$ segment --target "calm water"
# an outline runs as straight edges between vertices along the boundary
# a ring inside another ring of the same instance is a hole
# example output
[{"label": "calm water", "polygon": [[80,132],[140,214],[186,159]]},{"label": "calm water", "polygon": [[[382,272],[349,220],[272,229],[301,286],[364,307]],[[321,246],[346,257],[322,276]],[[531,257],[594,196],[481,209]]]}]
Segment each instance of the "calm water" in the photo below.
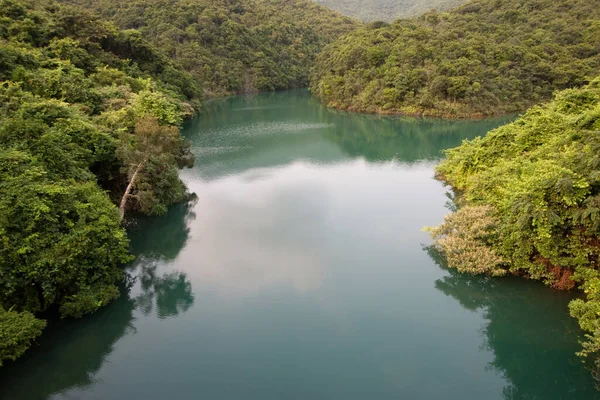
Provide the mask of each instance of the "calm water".
[{"label": "calm water", "polygon": [[497,280],[461,275],[446,269],[441,258],[427,246],[431,243],[421,227],[438,224],[447,212],[448,191],[431,177],[443,150],[484,132],[504,121],[449,122],[383,118],[332,112],[318,105],[304,90],[233,98],[209,104],[205,113],[186,129],[198,158],[196,167],[181,174],[198,198],[171,209],[167,217],[138,219],[130,229],[136,260],[128,269],[137,279],[116,303],[84,320],[52,323],[36,348],[19,361],[0,368],[0,392],[2,399],[206,399],[210,400],[329,399],[591,399],[600,397],[591,377],[574,355],[580,333],[567,312],[568,294],[555,292],[535,283],[510,278]]}]

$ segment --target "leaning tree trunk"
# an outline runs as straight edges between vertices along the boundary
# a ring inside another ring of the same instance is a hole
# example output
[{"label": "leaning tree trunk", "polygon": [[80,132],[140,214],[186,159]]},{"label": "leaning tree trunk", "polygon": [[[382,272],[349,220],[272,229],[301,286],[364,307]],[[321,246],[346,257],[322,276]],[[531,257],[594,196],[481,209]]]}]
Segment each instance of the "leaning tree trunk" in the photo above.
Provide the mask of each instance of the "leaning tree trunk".
[{"label": "leaning tree trunk", "polygon": [[120,214],[120,220],[122,221],[124,217],[126,209],[127,201],[135,183],[137,176],[142,167],[144,163],[143,162],[139,164],[138,165],[127,187],[120,203],[120,208],[119,206]]}]

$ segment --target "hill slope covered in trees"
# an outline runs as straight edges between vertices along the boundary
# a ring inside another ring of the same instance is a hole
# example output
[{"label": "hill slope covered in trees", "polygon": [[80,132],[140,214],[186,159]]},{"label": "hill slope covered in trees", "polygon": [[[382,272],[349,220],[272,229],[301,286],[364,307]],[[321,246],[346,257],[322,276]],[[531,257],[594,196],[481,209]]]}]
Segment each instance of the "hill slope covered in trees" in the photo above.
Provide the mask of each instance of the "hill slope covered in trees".
[{"label": "hill slope covered in trees", "polygon": [[235,1],[219,0],[134,0],[130,1],[110,0],[70,0],[93,10],[112,21],[121,29],[136,29],[145,38],[191,73],[201,84],[207,96],[217,96],[245,92],[285,89],[308,86],[309,73],[317,53],[326,44],[358,27],[360,23],[306,0],[239,0]]},{"label": "hill slope covered in trees", "polygon": [[316,3],[337,11],[343,14],[366,22],[377,21],[386,21],[390,22],[399,18],[404,18],[417,17],[424,13],[432,10],[445,11],[463,4],[469,0],[372,0],[368,1],[356,0],[314,0]]},{"label": "hill slope covered in trees", "polygon": [[522,110],[536,103],[549,99],[554,91],[584,84],[600,70],[600,0],[476,0],[446,13],[429,13],[415,20],[399,20],[390,25],[373,24],[363,27],[328,46],[318,57],[311,83],[312,93],[331,107],[364,112],[399,113],[451,117],[479,117]]},{"label": "hill slope covered in trees", "polygon": [[457,212],[449,215],[441,226],[430,230],[437,247],[446,254],[449,265],[463,272],[498,276],[513,274],[541,280],[558,289],[571,289],[577,285],[586,293],[585,298],[573,300],[570,305],[571,314],[577,318],[582,329],[590,334],[583,350],[584,355],[600,351],[600,81],[599,77],[583,88],[561,91],[548,105],[532,107],[521,119],[490,132],[485,137],[465,142],[460,146],[447,152],[448,158],[437,167],[437,175],[457,191],[460,207]]}]

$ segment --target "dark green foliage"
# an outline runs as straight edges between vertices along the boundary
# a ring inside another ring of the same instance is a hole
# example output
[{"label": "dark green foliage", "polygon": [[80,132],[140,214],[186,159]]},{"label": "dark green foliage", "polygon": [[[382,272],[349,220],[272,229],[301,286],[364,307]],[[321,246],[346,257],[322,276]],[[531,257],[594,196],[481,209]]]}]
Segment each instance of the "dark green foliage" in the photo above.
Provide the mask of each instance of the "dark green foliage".
[{"label": "dark green foliage", "polygon": [[2,366],[4,360],[14,360],[23,354],[29,347],[32,340],[39,336],[46,325],[45,321],[37,319],[30,312],[17,312],[10,310],[7,311],[0,307],[0,366]]},{"label": "dark green foliage", "polygon": [[442,11],[447,10],[465,3],[469,0],[372,0],[368,1],[360,0],[312,0],[316,3],[332,9],[349,16],[366,22],[375,21],[390,21],[401,18],[415,17],[432,10]]},{"label": "dark green foliage", "polygon": [[120,296],[117,284],[125,277],[121,265],[130,260],[129,242],[121,225],[118,209],[111,200],[122,197],[127,180],[128,161],[119,150],[127,147],[136,137],[136,121],[153,120],[159,134],[169,134],[158,141],[170,146],[160,146],[161,155],[154,155],[143,175],[143,184],[135,194],[153,201],[140,202],[139,211],[150,213],[164,212],[168,206],[185,198],[186,190],[177,173],[178,168],[190,165],[189,145],[183,139],[177,126],[199,101],[200,91],[195,79],[159,52],[136,32],[124,32],[82,10],[41,0],[0,0],[0,309],[15,310],[0,314],[0,328],[7,341],[0,358],[17,358],[44,326],[31,314],[58,310],[63,317],[79,317],[95,311]]},{"label": "dark green foliage", "polygon": [[[144,37],[185,68],[201,83],[207,96],[216,96],[244,92],[275,90],[308,86],[309,73],[317,53],[327,43],[357,27],[358,23],[306,0],[200,0],[135,0],[131,1],[111,0],[71,0],[71,2],[93,9],[123,29],[133,46]],[[173,70],[165,70],[160,73],[161,79],[180,80],[170,76]],[[125,49],[119,48],[122,54],[127,57]]]},{"label": "dark green foliage", "polygon": [[[486,137],[464,142],[460,147],[448,151],[448,159],[437,168],[438,175],[460,193],[462,208],[433,233],[438,247],[449,255],[448,261],[451,267],[470,272],[498,274],[509,273],[542,280],[557,289],[570,289],[577,284],[586,294],[586,298],[574,300],[570,306],[571,314],[578,319],[581,327],[592,335],[585,345],[583,355],[600,350],[600,78],[596,78],[591,84],[581,89],[571,89],[558,93],[553,101],[545,106],[532,108],[519,120],[490,132]],[[474,210],[486,208],[486,218],[467,218]],[[474,256],[470,261],[452,255],[457,250]],[[461,232],[481,231],[484,225],[494,228],[478,235],[468,235]]]},{"label": "dark green foliage", "polygon": [[[0,279],[0,305],[16,304],[21,308],[35,312],[45,310],[54,304],[62,304],[81,291],[88,290],[90,286],[115,285],[122,277],[122,272],[117,266],[129,259],[125,234],[120,228],[117,211],[105,194],[93,182],[77,183],[68,180],[58,181],[45,179],[43,169],[30,162],[26,167],[28,171],[21,174],[2,174],[0,213],[0,239],[2,243],[0,250],[0,269],[3,273]],[[12,153],[9,157],[26,157],[21,153]],[[7,154],[2,154],[1,164],[6,162]]]},{"label": "dark green foliage", "polygon": [[94,285],[113,285],[120,280],[122,273],[117,266],[128,259],[127,240],[119,225],[118,214],[103,190],[99,188],[89,168],[93,163],[106,161],[115,150],[114,139],[102,132],[84,116],[63,102],[42,99],[10,86],[0,87],[0,97],[6,99],[0,132],[0,224],[0,306],[16,306],[33,312],[44,311],[54,304],[62,304],[69,297]]},{"label": "dark green foliage", "polygon": [[60,313],[64,316],[79,318],[86,314],[93,313],[99,308],[109,303],[119,297],[119,290],[117,286],[111,285],[98,285],[83,289],[77,293],[68,297],[60,307]]},{"label": "dark green foliage", "polygon": [[311,92],[331,107],[366,112],[417,114],[450,117],[478,117],[523,110],[536,103],[549,99],[554,91],[584,84],[600,71],[600,0],[476,0],[447,13],[429,13],[415,20],[399,20],[386,27],[365,26],[327,46],[318,57],[311,83]]},{"label": "dark green foliage", "polygon": [[[48,70],[47,76],[38,79],[45,85],[38,91],[48,91],[37,94],[59,96],[69,90],[76,90],[86,95],[91,85],[84,78],[98,69],[107,66],[121,70],[134,77],[154,77],[161,88],[181,100],[186,100],[198,105],[201,94],[201,89],[193,78],[141,37],[139,32],[124,32],[84,10],[75,7],[61,6],[45,0],[1,0],[0,5],[0,39],[5,41],[0,48],[0,80],[10,79],[22,81],[34,87],[36,82],[26,78],[36,76],[30,72],[24,76],[19,75],[40,66]],[[68,97],[64,100],[85,103],[84,98]],[[64,82],[67,87],[62,88]]]}]

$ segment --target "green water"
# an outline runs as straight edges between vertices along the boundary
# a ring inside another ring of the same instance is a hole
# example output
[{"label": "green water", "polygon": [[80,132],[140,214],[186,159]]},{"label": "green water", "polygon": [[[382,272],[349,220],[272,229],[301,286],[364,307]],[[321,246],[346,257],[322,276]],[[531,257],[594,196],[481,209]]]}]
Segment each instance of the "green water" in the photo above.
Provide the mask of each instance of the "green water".
[{"label": "green water", "polygon": [[504,120],[457,122],[387,118],[331,112],[316,103],[305,90],[237,97],[209,104],[204,114],[185,129],[198,157],[195,168],[181,172],[197,199],[173,208],[165,217],[138,219],[129,227],[137,260],[127,269],[136,279],[116,303],[81,321],[52,322],[34,350],[21,359],[0,369],[1,399],[207,399],[211,400],[328,399],[592,399],[600,397],[589,374],[575,357],[580,331],[567,313],[568,294],[552,291],[537,283],[514,279],[488,279],[458,274],[445,268],[442,260],[428,247],[430,240],[421,227],[438,224],[447,212],[448,190],[431,177],[443,150],[489,130]]}]

